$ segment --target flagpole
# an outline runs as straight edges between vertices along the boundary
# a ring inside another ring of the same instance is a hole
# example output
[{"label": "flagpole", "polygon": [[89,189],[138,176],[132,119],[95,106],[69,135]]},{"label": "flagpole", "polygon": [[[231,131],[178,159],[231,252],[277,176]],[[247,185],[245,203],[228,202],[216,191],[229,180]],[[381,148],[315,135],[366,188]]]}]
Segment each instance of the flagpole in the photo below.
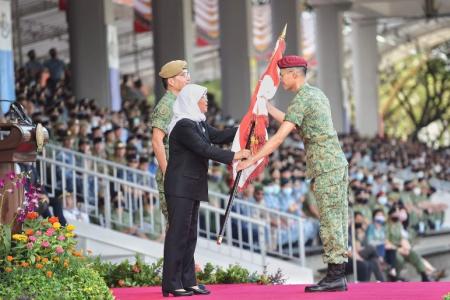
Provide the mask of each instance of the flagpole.
[{"label": "flagpole", "polygon": [[[243,169],[237,172],[237,174],[236,179],[235,179],[232,190],[230,194],[225,214],[225,217],[217,239],[217,245],[221,245],[226,225],[228,221],[232,206],[237,190],[237,189]],[[253,121],[251,125],[250,131],[245,148],[245,149],[249,149],[250,148],[251,138],[252,137],[255,125],[255,121]],[[231,231],[229,234],[231,235]]]}]

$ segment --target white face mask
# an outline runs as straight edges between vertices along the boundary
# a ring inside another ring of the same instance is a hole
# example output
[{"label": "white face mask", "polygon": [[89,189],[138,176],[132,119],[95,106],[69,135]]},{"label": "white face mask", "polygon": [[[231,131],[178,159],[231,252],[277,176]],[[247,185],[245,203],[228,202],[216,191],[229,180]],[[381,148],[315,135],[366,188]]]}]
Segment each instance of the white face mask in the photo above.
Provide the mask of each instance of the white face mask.
[{"label": "white face mask", "polygon": [[382,196],[378,197],[378,203],[384,206],[385,205],[387,204],[388,200],[386,196]]},{"label": "white face mask", "polygon": [[398,214],[400,222],[401,221],[402,222],[406,221],[407,218],[407,214],[405,210],[401,210]]},{"label": "white face mask", "polygon": [[417,196],[419,196],[421,194],[421,190],[420,187],[416,187],[413,189],[413,193]]},{"label": "white face mask", "polygon": [[364,174],[361,172],[357,172],[356,174],[356,178],[359,182],[360,181],[364,178]]}]

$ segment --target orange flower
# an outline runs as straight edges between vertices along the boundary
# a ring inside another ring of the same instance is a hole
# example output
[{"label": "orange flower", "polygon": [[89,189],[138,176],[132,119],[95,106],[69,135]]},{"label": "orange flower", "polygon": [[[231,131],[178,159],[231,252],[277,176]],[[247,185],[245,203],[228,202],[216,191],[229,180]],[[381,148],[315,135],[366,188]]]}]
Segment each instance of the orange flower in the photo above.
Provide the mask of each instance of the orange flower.
[{"label": "orange flower", "polygon": [[44,257],[42,260],[42,261],[44,264],[48,263],[49,259],[48,261],[48,258]]},{"label": "orange flower", "polygon": [[36,263],[36,268],[38,269],[42,269],[44,267],[43,264],[38,263],[37,265]]},{"label": "orange flower", "polygon": [[31,229],[27,229],[25,232],[26,235],[29,236],[33,235],[34,231]]},{"label": "orange flower", "polygon": [[59,222],[59,221],[58,217],[52,216],[54,217],[51,217],[47,220],[52,224],[58,222]]},{"label": "orange flower", "polygon": [[26,262],[22,262],[21,265],[23,267],[28,267],[29,265],[30,264]]},{"label": "orange flower", "polygon": [[11,262],[14,258],[13,256],[7,256],[7,261]]},{"label": "orange flower", "polygon": [[28,212],[26,216],[26,219],[32,220],[37,218],[39,215],[37,212]]},{"label": "orange flower", "polygon": [[76,251],[72,252],[72,255],[77,257],[81,257],[82,255],[83,254],[79,251]]},{"label": "orange flower", "polygon": [[56,262],[59,262],[60,260],[60,258],[59,257],[55,257],[52,259]]},{"label": "orange flower", "polygon": [[37,257],[36,255],[36,260],[37,262],[41,261],[41,257],[38,255]]},{"label": "orange flower", "polygon": [[47,271],[46,274],[47,277],[50,278],[53,276],[53,272],[51,271]]},{"label": "orange flower", "polygon": [[65,261],[64,263],[64,267],[67,268],[68,268],[69,264],[69,263]]},{"label": "orange flower", "polygon": [[10,267],[6,267],[5,270],[7,272],[12,272],[13,269]]}]

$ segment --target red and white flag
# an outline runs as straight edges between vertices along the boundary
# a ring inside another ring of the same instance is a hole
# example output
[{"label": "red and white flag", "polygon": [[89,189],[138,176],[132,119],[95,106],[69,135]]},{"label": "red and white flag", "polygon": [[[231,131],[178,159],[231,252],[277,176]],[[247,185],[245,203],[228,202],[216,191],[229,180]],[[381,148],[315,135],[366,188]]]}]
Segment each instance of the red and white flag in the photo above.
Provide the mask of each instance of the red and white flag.
[{"label": "red and white flag", "polygon": [[[243,118],[240,124],[232,145],[232,151],[236,152],[245,149],[250,132],[252,123],[255,122],[254,130],[250,140],[250,149],[252,153],[258,152],[268,140],[267,128],[269,123],[268,120],[268,112],[266,106],[266,101],[272,99],[275,94],[280,82],[279,69],[276,62],[282,58],[285,48],[285,29],[283,33],[277,41],[275,48],[265,71],[260,78],[253,92],[250,104],[249,110]],[[247,169],[243,170],[237,187],[239,192],[243,191],[249,183],[263,171],[268,162],[268,157],[264,157],[255,164]],[[235,180],[237,173],[236,169],[238,162],[233,162],[233,179]]]}]

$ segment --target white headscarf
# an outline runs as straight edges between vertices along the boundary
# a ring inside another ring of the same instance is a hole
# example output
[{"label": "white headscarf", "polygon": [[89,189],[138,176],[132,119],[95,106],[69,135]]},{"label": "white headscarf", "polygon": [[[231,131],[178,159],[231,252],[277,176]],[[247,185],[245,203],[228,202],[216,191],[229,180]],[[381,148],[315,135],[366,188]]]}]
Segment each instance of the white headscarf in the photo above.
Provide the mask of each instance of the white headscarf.
[{"label": "white headscarf", "polygon": [[200,110],[198,103],[202,96],[206,94],[208,88],[195,84],[187,84],[180,92],[175,101],[173,108],[173,117],[169,125],[168,131],[169,135],[179,120],[186,118],[196,122],[206,121],[206,117]]}]

